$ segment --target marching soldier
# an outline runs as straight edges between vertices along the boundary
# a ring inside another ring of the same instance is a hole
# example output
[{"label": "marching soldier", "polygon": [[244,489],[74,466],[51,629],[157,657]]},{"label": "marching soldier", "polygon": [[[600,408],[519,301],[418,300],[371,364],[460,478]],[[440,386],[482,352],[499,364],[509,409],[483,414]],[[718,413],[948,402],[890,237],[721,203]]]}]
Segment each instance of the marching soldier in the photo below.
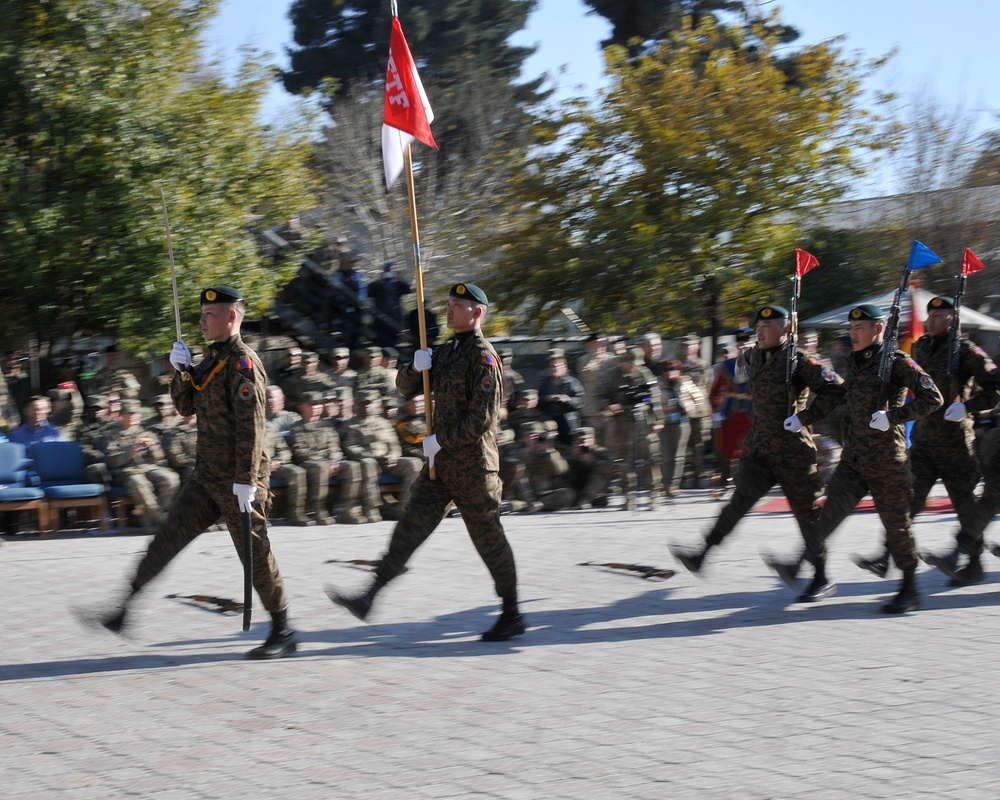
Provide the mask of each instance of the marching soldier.
[{"label": "marching soldier", "polygon": [[[911,525],[912,482],[905,436],[905,422],[926,417],[942,405],[942,397],[931,376],[902,351],[894,352],[887,410],[880,407],[885,385],[879,375],[887,317],[879,306],[865,303],[851,310],[848,319],[853,351],[847,362],[844,390],[847,409],[844,420],[844,449],[839,463],[826,489],[827,499],[819,515],[805,527],[806,548],[804,557],[814,565],[814,580],[798,598],[799,602],[816,602],[834,593],[835,585],[826,577],[826,540],[869,491],[886,531],[888,548],[904,575],[895,598],[882,606],[883,613],[905,613],[921,606],[915,575],[918,560]],[[803,558],[791,563],[765,559],[784,581],[793,587]],[[904,403],[908,390],[914,394],[912,402]]]},{"label": "marching soldier", "polygon": [[451,286],[446,322],[456,335],[434,351],[416,350],[413,363],[399,370],[396,386],[404,396],[414,395],[422,391],[422,371],[429,370],[434,397],[433,433],[424,440],[423,451],[437,473],[433,479],[425,468],[414,485],[411,498],[393,532],[389,545],[377,568],[374,581],[363,595],[345,596],[331,588],[327,590],[332,600],[360,619],[367,618],[377,593],[401,572],[412,554],[435,530],[451,500],[457,505],[470,535],[493,578],[497,594],[502,600],[502,610],[493,627],[482,635],[484,641],[503,641],[525,633],[526,627],[519,609],[514,558],[499,518],[501,491],[496,433],[501,394],[501,370],[497,353],[480,332],[489,301],[483,291],[473,284],[461,283]]},{"label": "marching soldier", "polygon": [[182,549],[223,516],[238,554],[244,559],[241,531],[245,514],[252,514],[252,574],[254,587],[272,619],[271,633],[263,644],[246,653],[250,659],[272,659],[287,656],[297,648],[295,633],[288,623],[287,598],[282,578],[268,540],[266,520],[270,461],[265,450],[265,391],[267,376],[258,355],[241,340],[240,329],[246,311],[242,295],[235,289],[219,286],[201,291],[201,332],[210,344],[204,361],[193,370],[190,349],[176,341],[169,358],[176,371],[169,390],[181,416],[197,415],[198,430],[195,470],[177,496],[164,525],[153,538],[130,583],[130,591],[119,608],[98,621],[111,632],[122,632],[133,599]]},{"label": "marching soldier", "polygon": [[[949,405],[915,422],[911,432],[910,465],[914,476],[911,515],[915,516],[923,509],[928,495],[936,480],[941,479],[954,506],[960,526],[954,551],[944,556],[926,554],[925,560],[948,574],[954,586],[980,582],[984,576],[981,560],[983,545],[983,526],[979,524],[975,490],[982,475],[976,453],[971,413],[991,409],[1000,401],[1000,371],[981,347],[961,338],[956,376],[948,376],[949,332],[953,323],[954,299],[940,296],[931,299],[927,305],[926,334],[913,345],[913,358],[934,380],[937,386],[948,395]],[[883,578],[889,566],[889,555],[888,550],[875,559],[856,559],[859,565]]]},{"label": "marching soldier", "polygon": [[[838,375],[802,350],[797,350],[791,386],[787,383],[789,312],[783,306],[769,305],[759,309],[756,315],[757,344],[740,355],[741,367],[746,370],[753,401],[753,424],[744,441],[745,453],[740,459],[734,479],[734,492],[705,539],[701,550],[693,553],[671,547],[674,557],[689,570],[698,574],[710,549],[721,544],[738,523],[776,483],[780,486],[803,533],[809,520],[819,509],[817,502],[824,492],[817,464],[817,452],[809,428],[843,400],[843,382]],[[811,393],[815,398],[807,409],[805,404]]]}]

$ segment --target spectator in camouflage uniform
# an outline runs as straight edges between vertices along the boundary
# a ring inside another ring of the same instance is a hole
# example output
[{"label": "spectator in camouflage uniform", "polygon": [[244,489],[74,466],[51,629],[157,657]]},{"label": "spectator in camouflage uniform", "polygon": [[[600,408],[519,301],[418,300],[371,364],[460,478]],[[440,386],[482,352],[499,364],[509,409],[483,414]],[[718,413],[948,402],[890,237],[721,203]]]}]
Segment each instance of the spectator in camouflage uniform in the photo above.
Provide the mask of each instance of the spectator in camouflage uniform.
[{"label": "spectator in camouflage uniform", "polygon": [[147,430],[156,435],[162,444],[163,438],[170,429],[181,423],[181,418],[177,413],[171,397],[167,394],[155,397],[152,404],[157,418],[145,426]]},{"label": "spectator in camouflage uniform", "polygon": [[123,487],[141,512],[143,525],[149,533],[155,533],[164,523],[180,484],[180,478],[172,469],[158,465],[166,459],[157,437],[141,426],[141,405],[138,400],[127,399],[122,402],[122,421],[110,430],[102,448],[111,474],[112,484]]},{"label": "spectator in camouflage uniform", "polygon": [[587,352],[576,361],[576,372],[584,391],[581,415],[584,424],[593,429],[597,443],[603,445],[606,440],[604,433],[606,421],[602,399],[603,381],[604,372],[608,364],[607,337],[592,332],[587,338]]},{"label": "spectator in camouflage uniform", "polygon": [[322,422],[323,399],[319,392],[306,392],[299,406],[300,421],[294,424],[287,434],[287,443],[291,451],[293,463],[303,468],[306,473],[306,505],[308,516],[318,525],[331,524],[327,512],[327,501],[331,479],[338,479],[340,488],[340,502],[345,511],[336,518],[338,522],[349,524],[365,522],[366,518],[358,507],[363,478],[373,482],[375,476],[363,475],[363,465],[345,460],[339,436],[334,429]]},{"label": "spectator in camouflage uniform", "polygon": [[[891,381],[888,385],[887,408],[882,406],[885,385],[879,376],[886,317],[881,308],[870,303],[853,308],[848,316],[853,352],[848,361],[844,387],[847,410],[844,420],[844,449],[839,463],[826,489],[826,501],[819,515],[805,527],[806,549],[804,556],[816,569],[811,583],[799,597],[799,602],[815,602],[831,595],[836,587],[826,576],[826,540],[869,491],[885,530],[891,555],[904,574],[896,596],[882,607],[883,613],[905,613],[921,606],[915,576],[918,561],[911,526],[912,481],[905,436],[905,422],[924,418],[942,405],[942,397],[931,376],[902,351],[893,353]],[[802,557],[794,563],[765,559],[769,566],[794,587]],[[908,389],[913,395],[912,402],[904,403]]]},{"label": "spectator in camouflage uniform", "polygon": [[351,354],[349,348],[343,346],[333,347],[329,354],[330,368],[324,371],[335,387],[346,387],[353,392],[357,378],[357,372],[349,367]]},{"label": "spectator in camouflage uniform", "polygon": [[111,486],[111,478],[102,447],[109,431],[110,424],[107,419],[108,400],[102,395],[92,395],[85,400],[83,421],[72,431],[72,439],[81,445],[84,457],[86,482],[100,484],[108,491]]},{"label": "spectator in camouflage uniform", "polygon": [[427,428],[424,398],[422,394],[407,398],[403,402],[393,424],[397,434],[403,456],[422,459],[423,455],[422,443],[427,435]]},{"label": "spectator in camouflage uniform", "polygon": [[167,465],[179,475],[182,483],[186,482],[193,474],[196,463],[197,437],[197,419],[195,415],[184,417],[177,417],[178,422],[167,429],[160,442],[166,458]]},{"label": "spectator in camouflage uniform", "polygon": [[[277,487],[283,488],[288,524],[295,526],[309,526],[311,522],[306,513],[307,475],[305,468],[293,463],[293,456],[287,441],[287,432],[281,432],[276,419],[267,423],[267,440],[266,449],[270,456],[270,486],[272,490]],[[294,414],[297,420],[301,420],[298,414]]]},{"label": "spectator in camouflage uniform", "polygon": [[266,388],[266,422],[279,436],[284,436],[294,423],[301,419],[300,415],[293,411],[286,409],[284,392],[279,385],[272,384]]},{"label": "spectator in camouflage uniform", "polygon": [[267,536],[266,514],[269,503],[269,458],[266,452],[265,395],[267,376],[258,355],[241,340],[240,329],[246,311],[241,294],[230,287],[214,287],[202,291],[200,328],[206,340],[212,342],[202,363],[192,369],[191,353],[183,343],[176,342],[169,358],[176,371],[169,389],[181,416],[196,415],[198,426],[196,464],[191,478],[181,487],[164,526],[158,531],[138,566],[128,594],[119,608],[98,620],[107,630],[121,632],[134,597],[187,545],[223,516],[240,559],[244,558],[241,529],[247,513],[252,517],[252,583],[272,620],[271,632],[263,644],[247,652],[248,659],[282,658],[297,649],[296,636],[288,623],[286,591]]},{"label": "spectator in camouflage uniform", "polygon": [[[912,350],[913,358],[933,379],[942,392],[947,392],[948,405],[915,422],[911,432],[910,465],[914,476],[911,515],[915,516],[923,509],[929,492],[938,478],[942,480],[953,505],[960,524],[955,550],[945,556],[926,554],[924,559],[949,575],[953,586],[977,583],[985,578],[980,556],[983,549],[983,527],[980,523],[975,491],[982,474],[976,454],[972,414],[993,408],[1000,400],[1000,372],[990,357],[979,347],[963,338],[960,342],[957,376],[948,375],[949,334],[954,318],[954,299],[940,296],[931,299],[927,305],[926,334],[915,342]],[[855,558],[858,565],[884,578],[889,565],[888,550],[874,559]]]},{"label": "spectator in camouflage uniform", "polygon": [[333,388],[334,383],[327,375],[318,371],[319,357],[317,353],[309,351],[303,355],[301,372],[294,377],[289,379],[282,387],[288,403],[296,408],[302,401],[302,397],[308,392],[318,392],[322,394]]},{"label": "spectator in camouflage uniform", "polygon": [[107,394],[114,391],[123,399],[138,399],[141,386],[134,374],[123,368],[119,368],[118,349],[116,345],[110,345],[105,352],[105,366],[96,373],[92,380],[92,385],[96,394]]},{"label": "spectator in camouflage uniform", "polygon": [[500,402],[502,376],[498,355],[480,331],[489,301],[480,288],[470,283],[460,283],[451,287],[446,322],[456,335],[434,351],[417,350],[413,363],[399,370],[397,388],[406,397],[421,392],[423,381],[421,371],[429,369],[434,397],[432,434],[424,440],[424,451],[437,475],[432,479],[426,467],[420,474],[402,518],[396,525],[387,550],[379,562],[373,583],[363,595],[345,596],[330,588],[330,598],[362,620],[368,615],[377,593],[401,572],[412,554],[437,528],[449,503],[455,501],[474,544],[492,575],[497,594],[503,601],[502,612],[493,627],[482,635],[485,641],[503,641],[525,633],[525,623],[518,607],[515,560],[499,518],[501,491],[496,433]]},{"label": "spectator in camouflage uniform", "polygon": [[620,466],[627,510],[632,511],[637,509],[636,493],[640,485],[650,492],[650,510],[657,508],[662,487],[659,460],[659,433],[662,428],[663,412],[657,381],[644,365],[644,355],[641,349],[628,350],[618,357],[618,364],[606,371],[602,397],[608,422],[608,440],[611,450]]},{"label": "spectator in camouflage uniform", "polygon": [[362,367],[357,373],[355,380],[355,394],[371,389],[377,390],[383,398],[389,395],[393,388],[393,384],[390,379],[390,373],[382,364],[383,356],[382,349],[377,346],[369,346],[357,354],[361,360]]},{"label": "spectator in camouflage uniform", "polygon": [[403,457],[397,434],[390,421],[382,415],[382,397],[377,389],[364,389],[357,394],[359,415],[346,425],[343,441],[346,459],[361,463],[364,475],[374,474],[375,479],[362,487],[362,503],[365,514],[371,522],[380,521],[379,508],[381,504],[378,477],[384,473],[399,479],[399,501],[403,506],[408,501],[411,488],[423,464],[421,458]]},{"label": "spectator in camouflage uniform", "polygon": [[[796,352],[792,386],[787,383],[789,312],[783,306],[769,305],[759,309],[756,315],[757,343],[739,356],[748,376],[753,405],[753,423],[744,441],[745,453],[740,459],[734,479],[734,492],[706,537],[702,548],[694,553],[671,547],[673,554],[687,569],[698,574],[710,549],[721,544],[753,506],[777,484],[782,488],[804,537],[807,524],[819,510],[818,500],[824,492],[817,465],[817,454],[810,429],[844,398],[844,387],[841,378],[817,359],[801,350]],[[806,403],[811,394],[814,399],[807,409]]]},{"label": "spectator in camouflage uniform", "polygon": [[573,507],[582,509],[607,507],[608,503],[609,485],[615,470],[614,458],[609,450],[599,445],[593,429],[586,425],[573,433],[573,445],[566,455],[568,470],[562,477],[563,483],[574,491]]},{"label": "spectator in camouflage uniform", "polygon": [[522,428],[524,470],[519,484],[518,497],[527,504],[526,511],[531,512],[545,511],[552,512],[569,508],[574,502],[576,493],[564,484],[563,480],[570,470],[564,457],[555,447],[554,440],[558,433],[551,420],[544,423],[533,423]]}]

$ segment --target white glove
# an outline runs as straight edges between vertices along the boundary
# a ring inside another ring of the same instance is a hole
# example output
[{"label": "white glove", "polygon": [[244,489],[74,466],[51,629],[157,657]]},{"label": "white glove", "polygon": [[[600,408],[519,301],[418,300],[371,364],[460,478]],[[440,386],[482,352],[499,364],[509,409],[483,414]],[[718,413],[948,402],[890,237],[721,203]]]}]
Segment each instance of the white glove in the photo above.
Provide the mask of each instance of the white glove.
[{"label": "white glove", "polygon": [[239,506],[239,510],[243,513],[252,511],[252,505],[256,497],[257,490],[257,486],[233,483],[233,492],[237,497]]},{"label": "white glove", "polygon": [[430,348],[424,350],[419,349],[414,352],[413,361],[413,368],[417,371],[421,372],[429,370],[432,364],[432,349]]},{"label": "white glove", "polygon": [[436,454],[442,449],[438,442],[436,433],[426,437],[423,441],[422,445],[424,456],[428,459],[430,468],[434,468],[434,462]]},{"label": "white glove", "polygon": [[890,427],[890,423],[888,419],[888,412],[881,410],[873,413],[869,424],[870,428],[882,431],[888,431]]},{"label": "white glove", "polygon": [[785,430],[794,433],[801,432],[803,426],[797,414],[788,417],[784,421],[783,426]]},{"label": "white glove", "polygon": [[944,414],[944,418],[946,421],[957,422],[961,422],[967,414],[966,405],[962,402],[953,402],[946,410]]},{"label": "white glove", "polygon": [[182,342],[176,341],[173,345],[169,358],[171,364],[178,372],[186,371],[192,360],[189,348]]}]

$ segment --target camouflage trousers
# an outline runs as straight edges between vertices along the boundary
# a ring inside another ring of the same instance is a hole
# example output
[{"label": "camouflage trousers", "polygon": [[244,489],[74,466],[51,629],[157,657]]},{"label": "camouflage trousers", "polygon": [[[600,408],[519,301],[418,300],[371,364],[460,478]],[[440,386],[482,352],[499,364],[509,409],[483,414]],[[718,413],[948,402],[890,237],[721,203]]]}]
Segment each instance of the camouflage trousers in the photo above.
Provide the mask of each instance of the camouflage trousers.
[{"label": "camouflage trousers", "polygon": [[613,418],[608,430],[609,436],[609,447],[620,467],[624,492],[627,496],[633,494],[640,488],[650,491],[653,496],[657,496],[662,488],[660,467],[659,434],[649,432],[649,427],[646,423],[632,420],[630,416],[622,414]]},{"label": "camouflage trousers", "polygon": [[[232,483],[211,483],[189,480],[181,488],[162,528],[156,532],[145,554],[139,563],[132,586],[137,591],[156,577],[180,551],[222,517],[225,521],[239,557],[243,562],[242,529],[243,521],[236,496],[232,493]],[[287,599],[282,578],[271,549],[266,526],[267,490],[258,486],[258,496],[253,505],[252,520],[252,576],[253,584],[266,610],[273,613],[287,607]],[[234,575],[234,587],[242,585]]]},{"label": "camouflage trousers", "polygon": [[910,462],[913,475],[913,500],[910,508],[911,516],[915,516],[924,508],[928,494],[938,478],[942,481],[953,505],[961,527],[957,539],[958,547],[964,552],[980,554],[983,549],[983,533],[985,525],[980,522],[981,511],[975,493],[981,474],[977,458],[963,438],[954,438],[953,441],[939,441],[933,446],[915,440],[910,450]]},{"label": "camouflage trousers", "polygon": [[381,506],[381,494],[378,483],[379,476],[384,473],[400,480],[400,503],[405,504],[408,500],[414,483],[423,465],[423,459],[412,457],[399,457],[391,467],[382,468],[376,458],[364,458],[358,462],[361,466],[363,476],[361,492],[362,507],[365,512],[376,510]]},{"label": "camouflage trousers", "polygon": [[461,513],[472,542],[493,578],[497,595],[502,598],[517,599],[517,583],[514,557],[500,521],[499,512],[501,485],[497,472],[466,471],[458,464],[438,465],[435,479],[431,481],[426,465],[413,485],[410,499],[393,531],[389,545],[376,570],[376,577],[385,583],[399,575],[409,558],[439,525],[449,503],[453,501]]},{"label": "camouflage trousers", "polygon": [[303,467],[288,463],[281,465],[272,472],[272,480],[285,488],[285,500],[287,507],[287,515],[294,519],[300,520],[305,517],[305,511],[307,479],[306,471]]},{"label": "camouflage trousers", "polygon": [[807,523],[803,532],[805,536],[807,556],[811,562],[825,561],[827,555],[826,540],[869,492],[886,532],[886,544],[897,566],[905,572],[917,566],[917,555],[911,526],[912,478],[908,463],[904,461],[885,459],[873,453],[863,460],[845,453],[826,488],[827,499],[820,513]]},{"label": "camouflage trousers", "polygon": [[[300,466],[305,470],[306,480],[305,506],[309,512],[326,511],[330,485],[330,461],[323,459],[304,461]],[[339,501],[349,510],[359,504],[359,494],[364,477],[369,483],[372,479],[370,475],[364,476],[361,465],[355,462],[341,461],[338,473],[334,479],[340,490]]]},{"label": "camouflage trousers", "polygon": [[165,512],[172,506],[180,484],[180,479],[176,472],[168,468],[150,465],[128,467],[117,474],[117,481],[127,492],[129,496],[141,510],[144,527],[153,532],[163,524]]},{"label": "camouflage trousers", "polygon": [[824,492],[816,461],[815,451],[810,448],[803,448],[798,451],[786,452],[776,456],[770,456],[756,452],[745,453],[740,459],[734,479],[734,491],[732,497],[723,509],[706,539],[707,546],[717,546],[733,531],[738,523],[775,484],[779,485],[787,498],[792,512],[805,536],[805,525],[820,511],[817,502]]}]

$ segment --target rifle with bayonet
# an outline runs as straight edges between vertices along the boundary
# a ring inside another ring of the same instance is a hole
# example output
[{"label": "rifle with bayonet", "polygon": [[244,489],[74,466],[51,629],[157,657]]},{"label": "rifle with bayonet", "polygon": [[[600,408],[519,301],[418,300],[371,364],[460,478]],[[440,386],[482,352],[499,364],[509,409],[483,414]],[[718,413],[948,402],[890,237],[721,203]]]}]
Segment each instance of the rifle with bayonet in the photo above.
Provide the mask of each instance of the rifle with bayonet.
[{"label": "rifle with bayonet", "polygon": [[[883,338],[883,348],[878,373],[883,384],[878,409],[888,411],[894,360],[897,348],[901,298],[908,288],[911,272],[916,269],[942,263],[941,259],[919,241],[914,240],[911,245],[910,255],[906,265],[900,270],[900,282],[896,290]],[[917,313],[913,308],[912,313]]]},{"label": "rifle with bayonet", "polygon": [[967,275],[981,270],[985,267],[978,257],[967,247],[963,255],[961,271],[958,277],[958,283],[954,299],[954,306],[951,326],[949,331],[948,346],[947,373],[950,380],[950,396],[951,402],[963,402],[964,388],[959,376],[961,340],[961,324],[960,317],[962,300],[965,292]]},{"label": "rifle with bayonet", "polygon": [[798,330],[798,318],[797,303],[800,295],[801,279],[807,272],[819,265],[818,259],[810,253],[800,248],[795,248],[796,266],[792,281],[792,289],[789,320],[789,330],[787,343],[786,382],[789,399],[788,415],[791,416],[797,413],[796,403],[798,394],[794,387],[794,378],[797,362]]}]

